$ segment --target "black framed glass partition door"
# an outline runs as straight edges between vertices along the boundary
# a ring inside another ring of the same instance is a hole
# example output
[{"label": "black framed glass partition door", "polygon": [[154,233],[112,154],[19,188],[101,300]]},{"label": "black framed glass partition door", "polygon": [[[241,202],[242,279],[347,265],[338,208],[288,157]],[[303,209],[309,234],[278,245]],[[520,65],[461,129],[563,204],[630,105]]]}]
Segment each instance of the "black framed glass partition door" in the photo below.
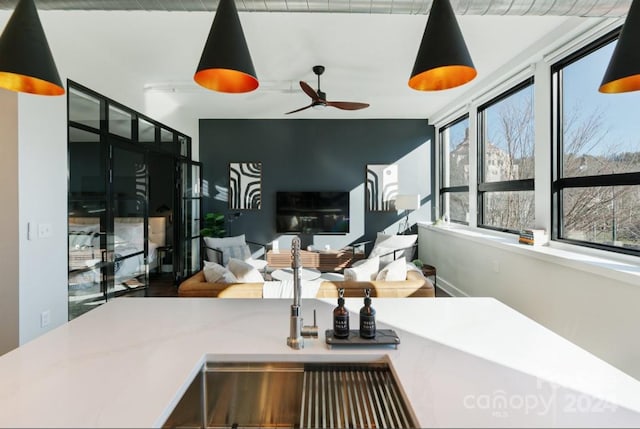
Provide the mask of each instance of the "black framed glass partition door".
[{"label": "black framed glass partition door", "polygon": [[114,232],[106,237],[108,242],[107,248],[112,249],[108,256],[107,300],[119,292],[124,292],[147,287],[149,271],[148,262],[155,253],[155,249],[150,249],[148,238],[147,196],[148,192],[147,165],[144,152],[140,150],[133,150],[120,145],[111,144],[111,209],[113,225],[109,230]]},{"label": "black framed glass partition door", "polygon": [[[150,281],[160,281],[160,273],[170,274],[172,282],[192,272],[195,262],[199,260],[199,248],[191,243],[198,240],[199,229],[194,226],[199,222],[199,169],[195,173],[191,164],[191,138],[76,83],[68,81],[68,235],[68,289],[69,319],[73,319],[116,296],[130,293],[137,296],[148,294]],[[183,191],[189,193],[190,204],[183,205]],[[187,175],[183,179],[182,164]]]},{"label": "black framed glass partition door", "polygon": [[176,271],[178,275],[178,281],[190,276],[199,270],[201,262],[200,254],[201,250],[200,239],[201,204],[202,194],[201,171],[201,163],[192,161],[184,160],[180,162],[180,169],[181,175],[180,180],[179,191],[182,203],[181,208],[181,220],[182,236],[180,253],[182,257]]},{"label": "black framed glass partition door", "polygon": [[106,116],[103,102],[98,98],[71,87],[68,93],[69,113],[68,144],[69,186],[68,205],[68,299],[69,319],[74,319],[107,299],[107,279],[109,275],[107,240],[109,200],[108,194],[109,146],[101,137],[101,127]]}]

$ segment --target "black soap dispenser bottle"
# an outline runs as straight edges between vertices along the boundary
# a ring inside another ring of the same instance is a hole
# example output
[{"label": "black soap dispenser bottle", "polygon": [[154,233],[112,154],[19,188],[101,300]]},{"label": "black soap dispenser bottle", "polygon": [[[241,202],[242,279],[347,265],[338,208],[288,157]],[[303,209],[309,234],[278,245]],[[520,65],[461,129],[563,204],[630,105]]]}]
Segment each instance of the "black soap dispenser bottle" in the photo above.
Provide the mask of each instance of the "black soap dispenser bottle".
[{"label": "black soap dispenser bottle", "polygon": [[338,289],[339,296],[338,301],[338,306],[334,309],[333,314],[333,322],[334,338],[345,339],[349,337],[350,330],[349,319],[349,314],[348,310],[344,306],[344,289]]},{"label": "black soap dispenser bottle", "polygon": [[365,289],[364,306],[360,310],[359,316],[360,324],[360,328],[359,333],[361,338],[367,339],[371,339],[375,338],[376,334],[376,325],[375,316],[376,312],[375,309],[371,306],[370,289]]}]

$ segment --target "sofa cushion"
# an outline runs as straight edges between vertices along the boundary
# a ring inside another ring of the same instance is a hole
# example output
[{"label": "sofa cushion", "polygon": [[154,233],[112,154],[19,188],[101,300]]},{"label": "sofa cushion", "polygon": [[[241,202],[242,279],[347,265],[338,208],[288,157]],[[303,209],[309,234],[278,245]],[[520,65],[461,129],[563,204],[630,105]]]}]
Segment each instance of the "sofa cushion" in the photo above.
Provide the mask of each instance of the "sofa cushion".
[{"label": "sofa cushion", "polygon": [[375,280],[378,273],[380,263],[380,259],[377,255],[368,259],[359,261],[350,267],[344,270],[344,281],[368,281]]},{"label": "sofa cushion", "polygon": [[233,258],[229,258],[228,268],[235,277],[236,277],[239,282],[246,283],[263,282],[265,281],[260,273],[255,267],[248,263],[239,259]]},{"label": "sofa cushion", "polygon": [[259,271],[263,270],[267,267],[268,263],[266,260],[262,259],[257,259],[249,258],[243,261],[251,265]]},{"label": "sofa cushion", "polygon": [[[237,236],[220,238],[212,237],[204,237],[205,244],[207,248],[207,259],[212,262],[218,262],[225,266],[228,264],[229,258],[234,258],[242,260],[245,260],[251,257],[251,252],[246,242],[245,235],[243,234]],[[219,261],[219,254],[210,248],[217,249],[222,252],[223,261]]]},{"label": "sofa cushion", "polygon": [[206,281],[212,283],[234,283],[238,282],[238,280],[233,273],[223,266],[213,262],[205,261],[203,271]]},{"label": "sofa cushion", "polygon": [[[403,257],[407,260],[411,260],[415,249],[413,247],[417,240],[417,234],[403,235],[389,235],[382,233],[378,233],[374,246],[369,256],[369,258],[376,256],[380,256],[380,268],[384,268],[389,263],[395,259]],[[403,249],[405,249],[396,253],[394,259],[394,251]]]},{"label": "sofa cushion", "polygon": [[375,280],[378,281],[402,281],[406,280],[407,276],[407,265],[406,261],[404,257],[393,261],[386,265],[378,274]]},{"label": "sofa cushion", "polygon": [[[431,282],[423,276],[421,272],[412,270],[407,273],[407,280],[398,282],[391,282],[387,281],[381,282],[374,281],[364,282],[349,282],[337,280],[326,280],[321,282],[316,298],[338,298],[338,289],[344,289],[345,298],[364,298],[364,289],[370,288],[372,297],[398,298],[409,297],[435,297],[434,288]],[[263,298],[263,283],[238,283],[230,284],[206,282],[203,271],[199,271],[191,277],[182,282],[178,289],[178,296],[183,297],[207,297],[230,298]]]}]

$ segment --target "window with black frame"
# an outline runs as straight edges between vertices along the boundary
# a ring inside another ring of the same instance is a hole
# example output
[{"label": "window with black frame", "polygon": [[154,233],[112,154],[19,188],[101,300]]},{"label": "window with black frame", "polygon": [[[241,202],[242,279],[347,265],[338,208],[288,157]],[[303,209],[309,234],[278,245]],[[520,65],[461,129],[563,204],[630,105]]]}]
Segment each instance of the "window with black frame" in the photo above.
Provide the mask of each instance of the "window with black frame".
[{"label": "window with black frame", "polygon": [[534,140],[533,77],[525,81],[479,107],[478,112],[478,226],[508,232],[517,232],[523,229],[534,227],[535,216],[534,203]]},{"label": "window with black frame", "polygon": [[602,94],[597,91],[614,48],[618,35],[617,30],[598,40],[552,67],[554,138],[552,190],[553,199],[552,238],[574,244],[639,255],[640,251],[640,122],[637,117],[640,105],[640,94],[636,92],[617,94]]},{"label": "window with black frame", "polygon": [[469,119],[468,114],[442,127],[439,132],[440,154],[440,216],[451,221],[468,224],[469,219]]}]

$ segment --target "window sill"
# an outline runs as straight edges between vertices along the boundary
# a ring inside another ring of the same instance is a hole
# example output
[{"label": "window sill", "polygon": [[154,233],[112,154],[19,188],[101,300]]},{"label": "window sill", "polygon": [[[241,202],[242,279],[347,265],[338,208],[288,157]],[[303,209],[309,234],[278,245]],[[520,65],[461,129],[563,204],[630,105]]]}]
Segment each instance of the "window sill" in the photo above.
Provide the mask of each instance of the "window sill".
[{"label": "window sill", "polygon": [[612,255],[607,252],[551,241],[548,245],[534,246],[519,244],[517,235],[475,228],[457,224],[434,225],[429,223],[419,223],[419,227],[443,234],[467,239],[481,244],[539,259],[548,262],[603,276],[635,285],[640,284],[640,258],[633,256],[618,254]]}]

